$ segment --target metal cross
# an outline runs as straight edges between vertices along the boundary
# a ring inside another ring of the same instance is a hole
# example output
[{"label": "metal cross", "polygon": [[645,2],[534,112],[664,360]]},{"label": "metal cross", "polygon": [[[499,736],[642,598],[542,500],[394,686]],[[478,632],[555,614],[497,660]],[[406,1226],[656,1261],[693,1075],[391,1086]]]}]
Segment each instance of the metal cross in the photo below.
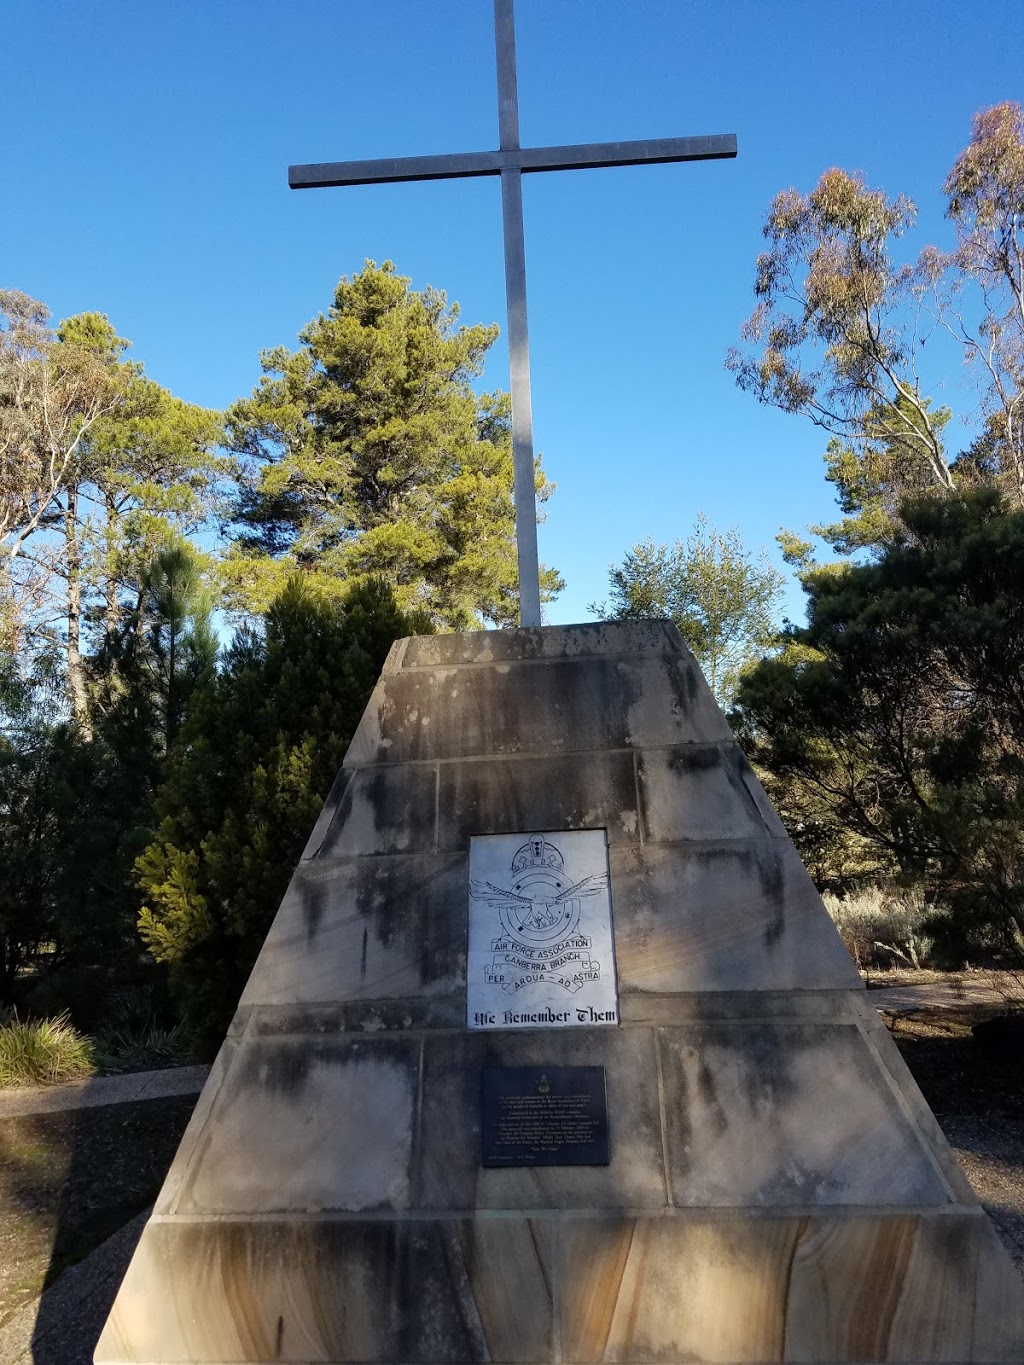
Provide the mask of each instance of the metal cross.
[{"label": "metal cross", "polygon": [[515,503],[521,626],[538,626],[541,620],[536,521],[535,482],[527,322],[525,261],[521,175],[532,172],[730,158],[736,156],[736,138],[733,134],[521,149],[519,135],[513,0],[494,0],[500,146],[497,151],[389,159],[294,165],[289,168],[289,186],[295,189],[501,175],[503,226],[511,388]]}]

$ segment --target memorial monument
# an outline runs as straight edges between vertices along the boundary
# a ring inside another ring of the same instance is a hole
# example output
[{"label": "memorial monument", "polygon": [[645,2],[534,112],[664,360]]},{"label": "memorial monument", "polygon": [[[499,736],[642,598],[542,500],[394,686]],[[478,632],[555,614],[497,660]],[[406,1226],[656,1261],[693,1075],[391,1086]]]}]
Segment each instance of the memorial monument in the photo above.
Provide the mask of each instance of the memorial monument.
[{"label": "memorial monument", "polygon": [[[1024,1360],[1024,1289],[883,1025],[797,855],[677,631],[660,621],[539,628],[535,541],[519,563],[530,574],[521,630],[402,639],[392,650],[283,902],[97,1346],[96,1362],[464,1364],[682,1362],[930,1365]],[[527,169],[615,163],[608,148],[519,150],[515,131],[511,0],[496,0],[500,87],[513,103],[503,111],[502,146],[419,174],[502,174],[511,311],[521,309],[520,360],[526,362],[518,175]],[[519,531],[533,530],[528,404],[512,361]],[[293,183],[352,183],[361,175],[351,166],[294,172]],[[401,161],[361,179],[407,178]]]}]

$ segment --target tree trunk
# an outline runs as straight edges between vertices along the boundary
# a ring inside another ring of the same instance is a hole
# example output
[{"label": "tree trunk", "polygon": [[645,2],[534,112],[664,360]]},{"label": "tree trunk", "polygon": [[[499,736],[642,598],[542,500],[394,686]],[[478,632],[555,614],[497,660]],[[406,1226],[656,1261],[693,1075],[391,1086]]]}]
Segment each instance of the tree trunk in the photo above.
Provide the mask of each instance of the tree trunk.
[{"label": "tree trunk", "polygon": [[78,537],[77,510],[78,490],[74,488],[69,490],[65,516],[65,530],[67,565],[67,674],[72,714],[86,740],[92,738],[84,671],[80,648],[82,603],[81,555]]},{"label": "tree trunk", "polygon": [[105,531],[106,569],[105,592],[105,632],[109,640],[114,637],[120,625],[122,613],[118,590],[117,577],[113,569],[114,557],[113,553],[117,520],[117,511],[112,497],[108,495],[105,500]]}]

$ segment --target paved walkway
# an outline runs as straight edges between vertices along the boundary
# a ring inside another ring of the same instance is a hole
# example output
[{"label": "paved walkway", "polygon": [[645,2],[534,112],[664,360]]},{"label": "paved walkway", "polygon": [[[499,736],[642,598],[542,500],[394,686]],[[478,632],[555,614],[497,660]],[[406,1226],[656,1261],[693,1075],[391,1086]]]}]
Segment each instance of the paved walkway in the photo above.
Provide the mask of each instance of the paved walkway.
[{"label": "paved walkway", "polygon": [[941,982],[893,986],[868,990],[868,1000],[878,1010],[889,1012],[905,1012],[922,1008],[961,1008],[966,1005],[998,1006],[1008,1010],[1020,1003],[1012,1000],[1004,993],[985,981],[976,982],[967,980],[957,985]]},{"label": "paved walkway", "polygon": [[200,1093],[210,1069],[206,1066],[187,1066],[101,1077],[58,1085],[0,1090],[0,1119],[33,1114],[94,1107]]}]

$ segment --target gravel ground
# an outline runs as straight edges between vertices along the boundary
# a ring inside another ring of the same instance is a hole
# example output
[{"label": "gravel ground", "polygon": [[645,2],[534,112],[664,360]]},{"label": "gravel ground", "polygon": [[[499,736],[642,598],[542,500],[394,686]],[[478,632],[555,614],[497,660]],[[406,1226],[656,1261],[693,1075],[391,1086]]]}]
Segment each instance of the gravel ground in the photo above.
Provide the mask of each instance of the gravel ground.
[{"label": "gravel ground", "polygon": [[0,1326],[0,1365],[92,1365],[94,1349],[148,1215],[148,1208],[122,1228],[80,1263],[68,1269],[41,1298],[24,1306]]},{"label": "gravel ground", "polygon": [[982,1119],[972,1116],[948,1115],[937,1117],[966,1174],[1020,1273],[1024,1279],[1024,1121]]},{"label": "gravel ground", "polygon": [[154,1201],[195,1103],[194,1094],[143,1101],[3,1118],[0,1122],[0,1325],[82,1259]]}]

